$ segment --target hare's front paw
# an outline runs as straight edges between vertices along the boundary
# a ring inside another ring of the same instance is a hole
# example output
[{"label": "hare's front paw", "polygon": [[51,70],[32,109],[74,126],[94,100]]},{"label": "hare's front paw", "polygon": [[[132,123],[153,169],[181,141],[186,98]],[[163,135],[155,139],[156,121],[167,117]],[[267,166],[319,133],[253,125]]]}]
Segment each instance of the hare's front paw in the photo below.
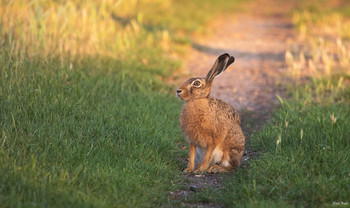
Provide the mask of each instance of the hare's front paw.
[{"label": "hare's front paw", "polygon": [[200,166],[200,167],[195,169],[194,172],[195,173],[204,173],[205,172],[207,168],[203,167],[205,166]]}]

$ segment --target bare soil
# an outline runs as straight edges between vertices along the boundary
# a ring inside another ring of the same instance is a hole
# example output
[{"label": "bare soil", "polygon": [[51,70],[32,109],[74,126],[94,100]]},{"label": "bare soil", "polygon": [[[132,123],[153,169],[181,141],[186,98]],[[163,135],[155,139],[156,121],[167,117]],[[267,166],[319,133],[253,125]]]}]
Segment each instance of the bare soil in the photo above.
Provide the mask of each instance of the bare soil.
[{"label": "bare soil", "polygon": [[[236,59],[234,63],[221,75],[215,79],[212,89],[211,96],[226,101],[239,111],[242,121],[242,128],[248,140],[254,130],[259,129],[262,125],[266,123],[272,111],[279,103],[277,95],[283,95],[283,84],[285,80],[284,76],[287,69],[284,62],[284,55],[288,45],[288,41],[293,38],[293,27],[290,17],[288,13],[293,5],[289,5],[285,2],[265,0],[260,0],[246,4],[246,11],[239,14],[231,15],[233,14],[225,15],[214,21],[210,26],[213,33],[206,37],[193,37],[193,46],[190,52],[190,56],[186,62],[185,67],[188,73],[197,76],[205,76],[215,61],[218,56],[224,53],[228,53]],[[228,174],[206,174],[201,176],[192,174],[184,174],[184,184],[189,188],[170,193],[173,199],[182,200],[186,200],[194,192],[200,191],[208,188],[220,190],[224,188],[222,181],[228,177],[232,177],[232,173]],[[243,168],[247,165],[247,161],[252,158],[256,157],[258,153],[250,152],[249,147],[243,159]],[[183,205],[191,207],[220,207],[220,205],[214,204],[188,204],[184,203]]]}]

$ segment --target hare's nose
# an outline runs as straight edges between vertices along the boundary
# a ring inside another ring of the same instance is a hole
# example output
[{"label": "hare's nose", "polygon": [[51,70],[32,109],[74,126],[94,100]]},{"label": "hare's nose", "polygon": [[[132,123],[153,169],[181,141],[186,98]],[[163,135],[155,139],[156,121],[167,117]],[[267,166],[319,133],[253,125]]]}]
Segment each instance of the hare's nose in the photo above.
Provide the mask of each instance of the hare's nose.
[{"label": "hare's nose", "polygon": [[182,93],[182,89],[177,89],[176,93],[177,91],[177,94],[181,94]]}]

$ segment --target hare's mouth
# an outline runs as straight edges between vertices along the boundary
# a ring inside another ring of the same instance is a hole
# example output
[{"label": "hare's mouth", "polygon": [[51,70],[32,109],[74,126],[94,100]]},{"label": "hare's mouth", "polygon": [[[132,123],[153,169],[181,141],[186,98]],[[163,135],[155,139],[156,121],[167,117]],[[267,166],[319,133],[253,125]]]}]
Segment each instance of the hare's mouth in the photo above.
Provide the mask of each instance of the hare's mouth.
[{"label": "hare's mouth", "polygon": [[177,97],[181,100],[183,100],[183,97],[182,99],[179,93],[176,93]]},{"label": "hare's mouth", "polygon": [[182,98],[181,95],[183,92],[183,90],[181,89],[177,89],[176,92],[177,97],[182,100],[184,99]]}]

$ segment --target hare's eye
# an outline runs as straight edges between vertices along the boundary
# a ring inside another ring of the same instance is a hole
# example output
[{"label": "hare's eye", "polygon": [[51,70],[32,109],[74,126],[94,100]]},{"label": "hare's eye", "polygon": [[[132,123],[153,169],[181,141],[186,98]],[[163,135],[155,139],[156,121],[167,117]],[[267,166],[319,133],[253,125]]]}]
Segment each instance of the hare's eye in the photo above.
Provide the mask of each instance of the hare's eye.
[{"label": "hare's eye", "polygon": [[195,86],[200,86],[201,84],[201,82],[197,80],[198,81],[194,81],[193,84]]}]

